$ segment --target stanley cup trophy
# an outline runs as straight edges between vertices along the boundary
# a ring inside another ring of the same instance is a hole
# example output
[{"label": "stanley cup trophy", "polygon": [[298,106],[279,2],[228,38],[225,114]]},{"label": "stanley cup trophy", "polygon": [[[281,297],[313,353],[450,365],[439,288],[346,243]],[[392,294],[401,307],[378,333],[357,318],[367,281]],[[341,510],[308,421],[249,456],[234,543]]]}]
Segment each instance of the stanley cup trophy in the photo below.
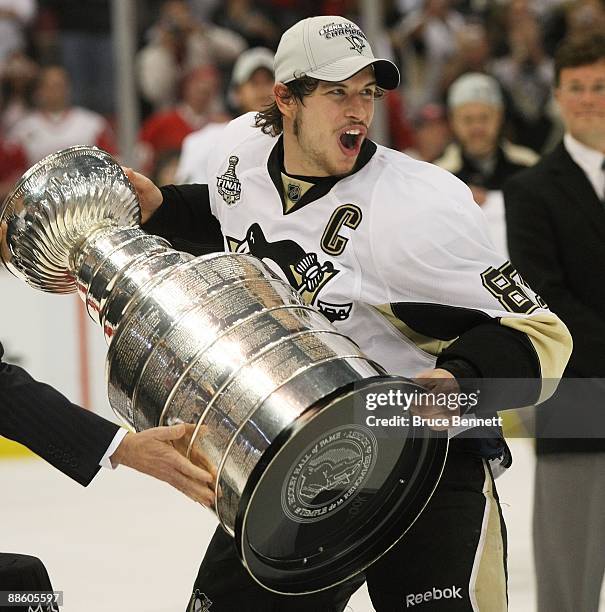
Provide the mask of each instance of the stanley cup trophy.
[{"label": "stanley cup trophy", "polygon": [[371,427],[366,424],[365,396],[369,393],[416,389],[407,379],[391,376],[364,355],[353,341],[339,333],[322,314],[304,303],[296,291],[251,255],[222,253],[197,257],[173,250],[166,241],[140,230],[140,211],[135,190],[111,155],[93,147],[79,146],[52,154],[28,170],[0,208],[0,222],[8,224],[3,260],[9,270],[35,288],[52,293],[79,292],[92,319],[101,325],[109,347],[106,370],[110,402],[115,412],[135,430],[179,423],[187,423],[192,431],[187,456],[200,459],[216,473],[216,514],[223,528],[233,536],[244,566],[258,583],[276,593],[301,594],[329,588],[364,569],[395,544],[424,508],[440,477],[447,449],[447,435],[410,427]]}]

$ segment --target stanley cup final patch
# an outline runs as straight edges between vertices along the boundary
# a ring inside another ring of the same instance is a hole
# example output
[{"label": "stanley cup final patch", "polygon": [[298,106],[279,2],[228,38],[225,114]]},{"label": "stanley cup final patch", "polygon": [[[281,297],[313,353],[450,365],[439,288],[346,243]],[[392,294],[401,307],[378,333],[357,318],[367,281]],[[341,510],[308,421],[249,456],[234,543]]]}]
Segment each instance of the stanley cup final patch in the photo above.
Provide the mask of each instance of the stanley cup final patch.
[{"label": "stanley cup final patch", "polygon": [[236,175],[235,169],[239,161],[239,157],[232,155],[229,159],[228,167],[225,173],[217,177],[217,190],[227,205],[228,206],[233,206],[240,200],[241,192],[241,184]]}]

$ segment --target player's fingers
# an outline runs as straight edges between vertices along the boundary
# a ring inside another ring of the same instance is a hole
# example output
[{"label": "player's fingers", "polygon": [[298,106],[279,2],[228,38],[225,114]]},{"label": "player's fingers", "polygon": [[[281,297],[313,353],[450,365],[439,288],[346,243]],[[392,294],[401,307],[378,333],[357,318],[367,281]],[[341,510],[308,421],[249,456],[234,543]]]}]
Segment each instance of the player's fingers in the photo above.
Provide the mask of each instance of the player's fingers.
[{"label": "player's fingers", "polygon": [[124,173],[132,184],[136,187],[136,178],[135,173],[132,168],[122,166],[122,169]]},{"label": "player's fingers", "polygon": [[434,369],[427,369],[420,372],[413,378],[414,382],[418,381],[419,380],[424,380],[429,379],[433,377]]},{"label": "player's fingers", "polygon": [[148,191],[151,185],[151,181],[143,175],[128,167],[122,167],[122,169],[126,175],[129,180],[132,184],[137,192],[140,198]]},{"label": "player's fingers", "polygon": [[423,403],[422,405],[414,404],[410,405],[410,412],[415,415],[423,417],[436,416],[443,412],[443,408],[434,404]]},{"label": "player's fingers", "polygon": [[439,379],[431,377],[424,377],[420,375],[413,379],[412,379],[414,383],[428,390],[432,390],[436,388],[439,384]]},{"label": "player's fingers", "polygon": [[7,225],[5,221],[0,224],[0,254],[3,260],[6,262],[10,261],[11,255],[10,250],[6,239],[7,233]]}]

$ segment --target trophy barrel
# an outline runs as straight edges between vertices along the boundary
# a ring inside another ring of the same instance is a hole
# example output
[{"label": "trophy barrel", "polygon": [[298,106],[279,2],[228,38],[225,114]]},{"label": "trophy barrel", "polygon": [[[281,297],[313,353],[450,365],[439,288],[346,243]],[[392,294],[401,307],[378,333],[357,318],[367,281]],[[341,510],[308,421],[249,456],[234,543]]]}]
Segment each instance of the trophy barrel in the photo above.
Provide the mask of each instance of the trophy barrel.
[{"label": "trophy barrel", "polygon": [[439,480],[447,452],[447,435],[401,423],[396,427],[367,423],[366,395],[391,392],[412,393],[418,388],[405,378],[390,376],[373,361],[261,261],[247,254],[218,253],[197,258],[171,249],[168,243],[137,228],[140,216],[135,190],[109,154],[91,147],[74,147],[47,157],[26,173],[0,208],[0,222],[7,224],[7,241],[1,245],[2,260],[9,270],[37,289],[57,293],[78,292],[92,320],[101,326],[109,346],[106,369],[110,402],[116,414],[136,430],[184,422],[188,430],[188,458],[215,474],[216,514],[223,528],[233,536],[242,562],[257,582],[273,592],[297,594],[327,589],[363,570],[397,542],[423,509]]}]

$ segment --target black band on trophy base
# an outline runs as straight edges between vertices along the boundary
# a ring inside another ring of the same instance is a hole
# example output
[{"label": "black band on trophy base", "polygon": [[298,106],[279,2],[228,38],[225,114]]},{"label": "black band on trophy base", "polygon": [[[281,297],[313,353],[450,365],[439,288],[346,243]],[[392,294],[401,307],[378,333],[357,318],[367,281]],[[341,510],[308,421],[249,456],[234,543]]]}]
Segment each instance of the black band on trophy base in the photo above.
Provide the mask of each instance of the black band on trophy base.
[{"label": "black band on trophy base", "polygon": [[[235,537],[238,549],[253,578],[266,588],[278,593],[300,594],[314,592],[346,580],[370,564],[405,533],[427,502],[441,473],[447,451],[447,434],[414,427],[401,428],[397,438],[355,421],[359,414],[354,392],[325,399],[309,409],[275,440],[256,465],[246,484],[236,520]],[[399,389],[409,391],[417,387],[402,379],[366,381],[356,387],[377,392]]]}]

